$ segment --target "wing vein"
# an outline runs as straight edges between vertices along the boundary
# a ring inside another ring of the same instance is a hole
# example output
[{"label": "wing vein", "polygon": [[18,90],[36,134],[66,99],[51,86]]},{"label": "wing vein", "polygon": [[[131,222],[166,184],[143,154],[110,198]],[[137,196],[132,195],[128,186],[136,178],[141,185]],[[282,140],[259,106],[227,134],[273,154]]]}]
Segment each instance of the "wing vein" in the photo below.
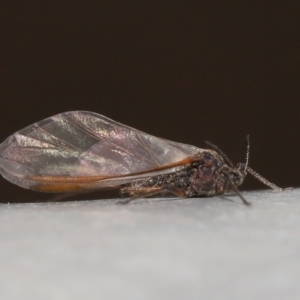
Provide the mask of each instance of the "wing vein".
[{"label": "wing vein", "polygon": [[[69,149],[71,150],[75,150],[81,153],[83,152],[82,149],[81,149],[75,145],[72,144],[54,135],[37,124],[37,127],[42,131],[50,136],[55,140],[61,143],[59,145],[48,141],[46,141],[46,143],[50,144],[57,147],[58,145],[61,148]],[[42,142],[45,142],[43,141],[35,137],[33,138]]]},{"label": "wing vein", "polygon": [[147,152],[149,153],[153,160],[156,164],[158,167],[159,165],[159,163],[158,162],[151,151],[150,150],[149,148],[145,143],[140,136],[140,134],[137,135],[137,136],[139,141]]},{"label": "wing vein", "polygon": [[74,125],[80,128],[90,136],[98,139],[106,143],[111,145],[117,149],[118,149],[129,155],[138,157],[144,161],[149,163],[153,163],[152,162],[144,157],[137,154],[135,154],[129,151],[125,148],[110,141],[109,141],[102,137],[98,135],[97,135],[83,125],[74,118],[71,115],[70,118],[74,123]]}]

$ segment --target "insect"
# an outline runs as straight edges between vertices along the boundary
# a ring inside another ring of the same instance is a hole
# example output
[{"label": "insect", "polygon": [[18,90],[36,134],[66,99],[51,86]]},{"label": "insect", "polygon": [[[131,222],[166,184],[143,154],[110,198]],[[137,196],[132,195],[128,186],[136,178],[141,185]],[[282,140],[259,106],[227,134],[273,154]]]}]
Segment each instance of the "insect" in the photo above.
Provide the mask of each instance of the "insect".
[{"label": "insect", "polygon": [[56,193],[77,192],[107,188],[119,188],[122,194],[132,196],[121,203],[127,203],[136,198],[146,197],[171,193],[181,197],[190,197],[202,195],[210,196],[224,193],[231,190],[235,192],[245,204],[249,204],[240,193],[237,188],[243,181],[247,173],[251,174],[263,183],[276,191],[283,191],[279,187],[265,179],[248,166],[249,154],[249,142],[246,163],[240,163],[235,167],[221,150],[211,144],[212,149],[203,149],[193,146],[167,140],[150,135],[112,120],[104,116],[92,112],[82,111],[72,111],[59,114],[28,126],[7,138],[0,146],[0,171],[3,177],[15,184],[31,190]]}]

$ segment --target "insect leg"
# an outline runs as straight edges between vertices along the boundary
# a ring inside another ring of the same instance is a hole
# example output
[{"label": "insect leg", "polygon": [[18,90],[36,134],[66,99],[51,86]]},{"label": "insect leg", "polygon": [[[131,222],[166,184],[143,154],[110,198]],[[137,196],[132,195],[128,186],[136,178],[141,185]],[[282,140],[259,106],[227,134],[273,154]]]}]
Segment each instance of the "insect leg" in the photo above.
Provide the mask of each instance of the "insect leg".
[{"label": "insect leg", "polygon": [[138,193],[132,197],[124,200],[119,201],[118,204],[127,204],[132,201],[138,199],[151,197],[157,195],[161,195],[169,193],[173,194],[178,197],[183,198],[181,197],[185,197],[185,193],[181,191],[173,189],[165,188],[158,188],[160,189],[154,188],[150,188],[145,191],[145,189],[139,191],[141,191],[142,192]]}]

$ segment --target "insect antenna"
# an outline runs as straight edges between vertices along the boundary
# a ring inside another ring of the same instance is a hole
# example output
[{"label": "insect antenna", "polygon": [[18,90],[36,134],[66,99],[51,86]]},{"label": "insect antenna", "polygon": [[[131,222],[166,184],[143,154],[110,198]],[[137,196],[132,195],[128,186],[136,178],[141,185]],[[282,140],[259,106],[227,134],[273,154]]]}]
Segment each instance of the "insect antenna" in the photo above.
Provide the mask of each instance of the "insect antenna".
[{"label": "insect antenna", "polygon": [[230,184],[230,186],[234,192],[238,195],[245,205],[249,206],[252,204],[246,200],[234,184],[230,178],[228,174],[226,177],[228,181]]},{"label": "insect antenna", "polygon": [[206,141],[204,142],[214,150],[219,153],[230,166],[235,169],[235,168],[232,162],[231,161],[223,151],[218,147],[209,141]]},{"label": "insect antenna", "polygon": [[274,190],[278,192],[282,192],[284,189],[279,187],[273,183],[272,183],[248,166],[247,165],[246,171],[252,175],[255,178],[267,186]]},{"label": "insect antenna", "polygon": [[248,166],[249,162],[250,145],[249,136],[249,135],[246,136],[247,140],[247,144],[246,159],[245,168],[244,166],[245,171],[249,173],[255,178],[267,186],[274,190],[278,192],[283,192],[281,191],[285,190],[272,183]]},{"label": "insect antenna", "polygon": [[250,139],[248,134],[246,137],[247,141],[247,145],[246,156],[245,169],[249,168],[248,167],[249,162],[250,148]]}]

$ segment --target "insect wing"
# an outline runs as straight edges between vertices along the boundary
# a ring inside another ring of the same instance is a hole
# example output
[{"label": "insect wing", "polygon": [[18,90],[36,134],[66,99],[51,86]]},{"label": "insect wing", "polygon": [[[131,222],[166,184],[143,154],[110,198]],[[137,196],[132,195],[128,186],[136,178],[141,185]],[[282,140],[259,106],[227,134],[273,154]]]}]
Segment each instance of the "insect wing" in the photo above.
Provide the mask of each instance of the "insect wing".
[{"label": "insect wing", "polygon": [[[26,188],[35,188],[37,184],[58,187],[58,191],[67,191],[79,189],[91,182],[90,188],[95,188],[94,181],[103,181],[98,187],[117,185],[133,179],[123,179],[131,174],[150,172],[172,165],[198,154],[201,149],[191,146],[162,139],[142,132],[95,113],[83,111],[74,111],[60,114],[46,119],[29,126],[17,132],[5,140],[0,146],[0,166],[2,175],[11,182]],[[45,187],[46,192],[52,190]],[[171,172],[167,170],[162,172]]]}]

